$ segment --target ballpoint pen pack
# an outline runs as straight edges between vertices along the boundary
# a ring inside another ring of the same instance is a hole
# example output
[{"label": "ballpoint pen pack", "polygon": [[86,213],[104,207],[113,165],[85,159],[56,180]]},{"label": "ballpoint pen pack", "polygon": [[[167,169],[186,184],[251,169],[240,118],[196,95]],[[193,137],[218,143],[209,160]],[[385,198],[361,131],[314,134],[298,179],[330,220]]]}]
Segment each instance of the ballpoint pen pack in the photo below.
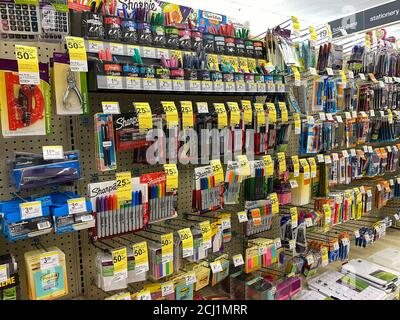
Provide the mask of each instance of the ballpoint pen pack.
[{"label": "ballpoint pen pack", "polygon": [[132,178],[132,197],[131,201],[119,201],[120,197],[117,190],[117,180],[88,184],[88,194],[96,219],[96,226],[92,231],[92,235],[95,239],[106,238],[113,236],[132,232],[143,228],[147,225],[149,220],[148,215],[148,184],[140,182],[140,178]]},{"label": "ballpoint pen pack", "polygon": [[15,186],[17,191],[22,190],[39,187],[46,185],[63,184],[69,183],[80,179],[81,173],[79,161],[79,151],[71,151],[63,153],[63,159],[55,160],[45,160],[43,154],[35,154],[20,152],[15,152],[15,158],[8,163],[10,169],[11,181]]},{"label": "ballpoint pen pack", "polygon": [[111,115],[99,114],[99,113],[94,115],[94,127],[96,146],[96,159],[97,169],[102,172],[116,170],[117,168],[117,164],[115,146],[114,132],[113,127],[113,119]]},{"label": "ballpoint pen pack", "polygon": [[0,211],[3,217],[1,220],[2,230],[2,234],[7,240],[12,242],[15,241],[34,237],[51,232],[53,227],[52,220],[50,213],[51,199],[49,196],[38,198],[18,198],[0,203]]},{"label": "ballpoint pen pack", "polygon": [[69,291],[68,288],[68,282],[65,255],[58,247],[51,247],[46,249],[41,249],[33,251],[27,252],[24,255],[27,278],[29,300],[53,300],[67,295]]},{"label": "ballpoint pen pack", "polygon": [[0,281],[0,301],[11,300],[20,300],[20,287],[18,266],[15,259],[14,255],[7,254],[0,256],[0,272],[1,276]]},{"label": "ballpoint pen pack", "polygon": [[70,115],[89,114],[89,106],[87,86],[86,73],[80,72],[72,72],[69,63],[69,55],[62,53],[54,53],[53,56],[51,68],[52,84],[52,92],[56,107],[56,113],[59,115]]},{"label": "ballpoint pen pack", "polygon": [[71,192],[65,192],[63,193],[56,193],[50,194],[51,200],[52,201],[51,212],[53,218],[54,228],[56,233],[59,234],[93,228],[95,225],[95,219],[92,213],[92,206],[90,201]]},{"label": "ballpoint pen pack", "polygon": [[21,85],[19,81],[18,68],[16,60],[0,59],[0,91],[4,93],[0,97],[0,102],[2,129],[3,137],[28,136],[37,136],[49,134],[51,127],[50,123],[51,117],[50,91],[49,70],[48,64],[39,63],[40,84],[36,85]]}]

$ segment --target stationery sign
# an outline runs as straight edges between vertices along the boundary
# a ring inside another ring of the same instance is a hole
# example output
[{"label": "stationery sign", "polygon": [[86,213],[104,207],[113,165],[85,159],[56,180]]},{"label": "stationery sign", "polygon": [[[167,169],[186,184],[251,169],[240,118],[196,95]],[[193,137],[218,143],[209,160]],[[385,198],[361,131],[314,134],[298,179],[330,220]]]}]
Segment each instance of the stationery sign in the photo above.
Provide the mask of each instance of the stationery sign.
[{"label": "stationery sign", "polygon": [[76,72],[88,72],[88,67],[86,51],[84,40],[83,38],[77,37],[66,36],[65,38],[69,54],[71,71]]},{"label": "stationery sign", "polygon": [[44,146],[42,147],[43,155],[43,159],[46,160],[63,160],[64,158],[63,146]]},{"label": "stationery sign", "polygon": [[28,46],[15,45],[15,52],[18,65],[19,82],[22,86],[22,84],[29,84],[36,85],[40,84],[40,80],[39,67],[38,59],[37,48]]}]

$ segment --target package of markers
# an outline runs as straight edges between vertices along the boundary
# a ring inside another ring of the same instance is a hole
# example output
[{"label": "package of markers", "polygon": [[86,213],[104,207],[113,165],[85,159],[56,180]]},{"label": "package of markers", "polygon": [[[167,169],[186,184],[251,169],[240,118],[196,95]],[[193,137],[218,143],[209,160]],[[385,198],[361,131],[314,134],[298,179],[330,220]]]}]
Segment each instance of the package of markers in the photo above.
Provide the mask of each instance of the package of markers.
[{"label": "package of markers", "polygon": [[148,245],[149,253],[149,262],[150,280],[157,281],[163,278],[170,276],[174,273],[174,257],[172,254],[172,259],[166,259],[166,257],[163,257],[161,245],[161,240],[160,242],[152,241],[147,241]]},{"label": "package of markers", "polygon": [[240,172],[241,172],[239,163],[236,161],[228,161],[225,179],[225,185],[224,200],[225,204],[238,204],[241,188],[242,176],[241,178]]},{"label": "package of markers", "polygon": [[117,165],[114,136],[113,121],[112,115],[98,114],[94,114],[94,127],[96,146],[96,159],[97,169],[102,172],[115,170],[117,169]]},{"label": "package of markers", "polygon": [[117,185],[117,180],[88,184],[88,196],[91,202],[96,221],[95,227],[91,230],[91,234],[94,239],[106,238],[131,232],[142,229],[148,224],[148,185],[140,182],[140,178],[132,178],[132,197],[131,201],[120,202],[118,198]]},{"label": "package of markers", "polygon": [[269,200],[259,200],[261,201],[250,202],[246,202],[246,210],[248,221],[244,223],[244,231],[246,236],[250,236],[264,232],[270,230],[272,226],[272,208],[271,204]]},{"label": "package of markers", "polygon": [[148,203],[149,223],[153,223],[164,220],[173,218],[177,216],[177,190],[167,190],[167,178],[165,172],[154,172],[156,173],[145,174],[140,177],[140,182],[147,185],[148,189],[147,193],[149,199]]},{"label": "package of markers", "polygon": [[145,149],[149,146],[151,142],[146,140],[147,132],[139,130],[139,124],[138,119],[134,112],[129,113],[125,113],[113,116],[114,124],[115,135],[116,149],[118,151],[122,151],[140,149]]},{"label": "package of markers", "polygon": [[195,175],[193,192],[192,197],[192,204],[193,212],[197,212],[204,213],[212,211],[216,211],[223,208],[224,204],[223,189],[223,184],[217,185],[215,181],[215,177],[212,166],[201,167],[195,168]]},{"label": "package of markers", "polygon": [[256,161],[249,161],[250,167],[250,175],[244,180],[245,196],[245,201],[255,201],[265,199],[264,185],[265,179],[265,166],[263,160]]}]

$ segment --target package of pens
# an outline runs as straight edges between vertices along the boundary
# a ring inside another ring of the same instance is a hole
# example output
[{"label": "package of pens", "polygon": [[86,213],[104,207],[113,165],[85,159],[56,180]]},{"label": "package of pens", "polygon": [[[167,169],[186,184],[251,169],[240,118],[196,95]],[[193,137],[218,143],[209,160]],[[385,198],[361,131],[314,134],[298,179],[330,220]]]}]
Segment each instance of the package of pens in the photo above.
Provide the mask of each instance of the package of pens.
[{"label": "package of pens", "polygon": [[228,161],[228,163],[225,177],[225,181],[224,204],[238,204],[241,188],[242,178],[240,174],[241,172],[239,163],[236,161]]},{"label": "package of pens", "polygon": [[92,228],[95,226],[95,219],[92,213],[92,206],[90,201],[71,192],[59,193],[51,193],[50,195],[52,203],[51,210],[51,214],[53,218],[54,229],[57,234],[67,233]]},{"label": "package of pens", "polygon": [[97,2],[93,1],[90,7],[90,11],[83,11],[81,14],[81,21],[77,21],[74,17],[78,17],[78,14],[74,12],[71,18],[72,34],[74,34],[74,26],[77,26],[81,25],[81,35],[86,39],[103,40],[105,35],[104,24],[102,12],[102,6],[98,6],[96,9],[96,3]]},{"label": "package of pens", "polygon": [[18,267],[15,257],[11,254],[0,255],[0,264],[2,267],[2,283],[0,287],[0,301],[13,300],[20,300],[20,287]]},{"label": "package of pens", "polygon": [[141,183],[139,178],[132,178],[132,199],[128,201],[121,201],[117,191],[117,181],[108,181],[89,184],[87,193],[92,205],[93,212],[96,219],[96,226],[91,231],[91,236],[95,239],[108,238],[114,236],[133,232],[144,228],[148,223],[148,188],[147,184]]},{"label": "package of pens", "polygon": [[153,223],[173,218],[177,216],[177,199],[178,195],[176,189],[169,189],[167,185],[167,176],[165,172],[154,172],[156,173],[145,174],[140,177],[140,182],[147,185],[148,205],[149,223]]},{"label": "package of pens", "polygon": [[245,198],[246,201],[255,201],[265,199],[264,185],[265,181],[265,166],[263,160],[256,161],[250,161],[250,175],[244,180]]},{"label": "package of pens", "polygon": [[124,114],[114,115],[113,117],[115,134],[116,148],[117,151],[122,151],[140,149],[145,149],[149,146],[151,142],[146,140],[147,131],[140,131],[138,119],[135,113],[122,113]]},{"label": "package of pens", "polygon": [[50,213],[50,206],[52,205],[51,198],[48,196],[38,198],[18,198],[8,201],[0,202],[0,211],[4,217],[1,220],[1,231],[3,235],[8,241],[13,242],[20,240],[31,238],[50,233],[53,229],[52,219]]},{"label": "package of pens", "polygon": [[51,116],[49,67],[48,64],[39,63],[39,75],[38,84],[34,85],[20,83],[17,60],[0,59],[0,91],[4,94],[0,94],[1,116],[2,134],[4,138],[19,136],[40,136],[50,134],[51,130]]},{"label": "package of pens", "polygon": [[193,192],[192,199],[192,204],[193,212],[197,212],[204,213],[212,211],[216,211],[223,208],[223,184],[217,184],[212,166],[201,167],[195,168],[195,175]]},{"label": "package of pens", "polygon": [[151,10],[147,8],[141,8],[136,8],[135,16],[136,18],[138,34],[138,43],[142,45],[152,45],[153,43],[153,35],[151,23]]},{"label": "package of pens", "polygon": [[114,133],[113,124],[113,119],[112,115],[107,115],[98,113],[94,115],[94,127],[96,146],[96,160],[97,170],[102,171],[102,172],[116,170],[117,168]]},{"label": "package of pens", "polygon": [[44,154],[36,154],[21,152],[15,152],[14,159],[9,161],[8,163],[10,170],[11,180],[17,191],[49,185],[63,184],[70,183],[79,179],[80,179],[81,173],[79,161],[79,151],[72,151],[68,152],[63,152],[63,159],[51,160],[44,160]]},{"label": "package of pens", "polygon": [[272,209],[270,201],[266,200],[259,200],[261,201],[250,202],[246,202],[245,206],[246,208],[246,212],[248,221],[243,224],[244,232],[247,236],[251,236],[270,230],[272,225]]}]

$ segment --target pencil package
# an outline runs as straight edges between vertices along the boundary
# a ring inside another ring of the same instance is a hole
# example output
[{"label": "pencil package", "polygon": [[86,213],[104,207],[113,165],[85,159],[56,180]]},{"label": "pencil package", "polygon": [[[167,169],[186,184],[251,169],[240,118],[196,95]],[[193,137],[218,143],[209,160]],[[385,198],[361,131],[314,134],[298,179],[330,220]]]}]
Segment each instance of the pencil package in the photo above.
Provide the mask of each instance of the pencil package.
[{"label": "pencil package", "polygon": [[96,146],[96,158],[97,170],[102,171],[102,172],[116,170],[117,168],[117,164],[115,146],[114,132],[113,125],[113,119],[111,115],[107,115],[98,113],[94,115],[94,127]]}]

